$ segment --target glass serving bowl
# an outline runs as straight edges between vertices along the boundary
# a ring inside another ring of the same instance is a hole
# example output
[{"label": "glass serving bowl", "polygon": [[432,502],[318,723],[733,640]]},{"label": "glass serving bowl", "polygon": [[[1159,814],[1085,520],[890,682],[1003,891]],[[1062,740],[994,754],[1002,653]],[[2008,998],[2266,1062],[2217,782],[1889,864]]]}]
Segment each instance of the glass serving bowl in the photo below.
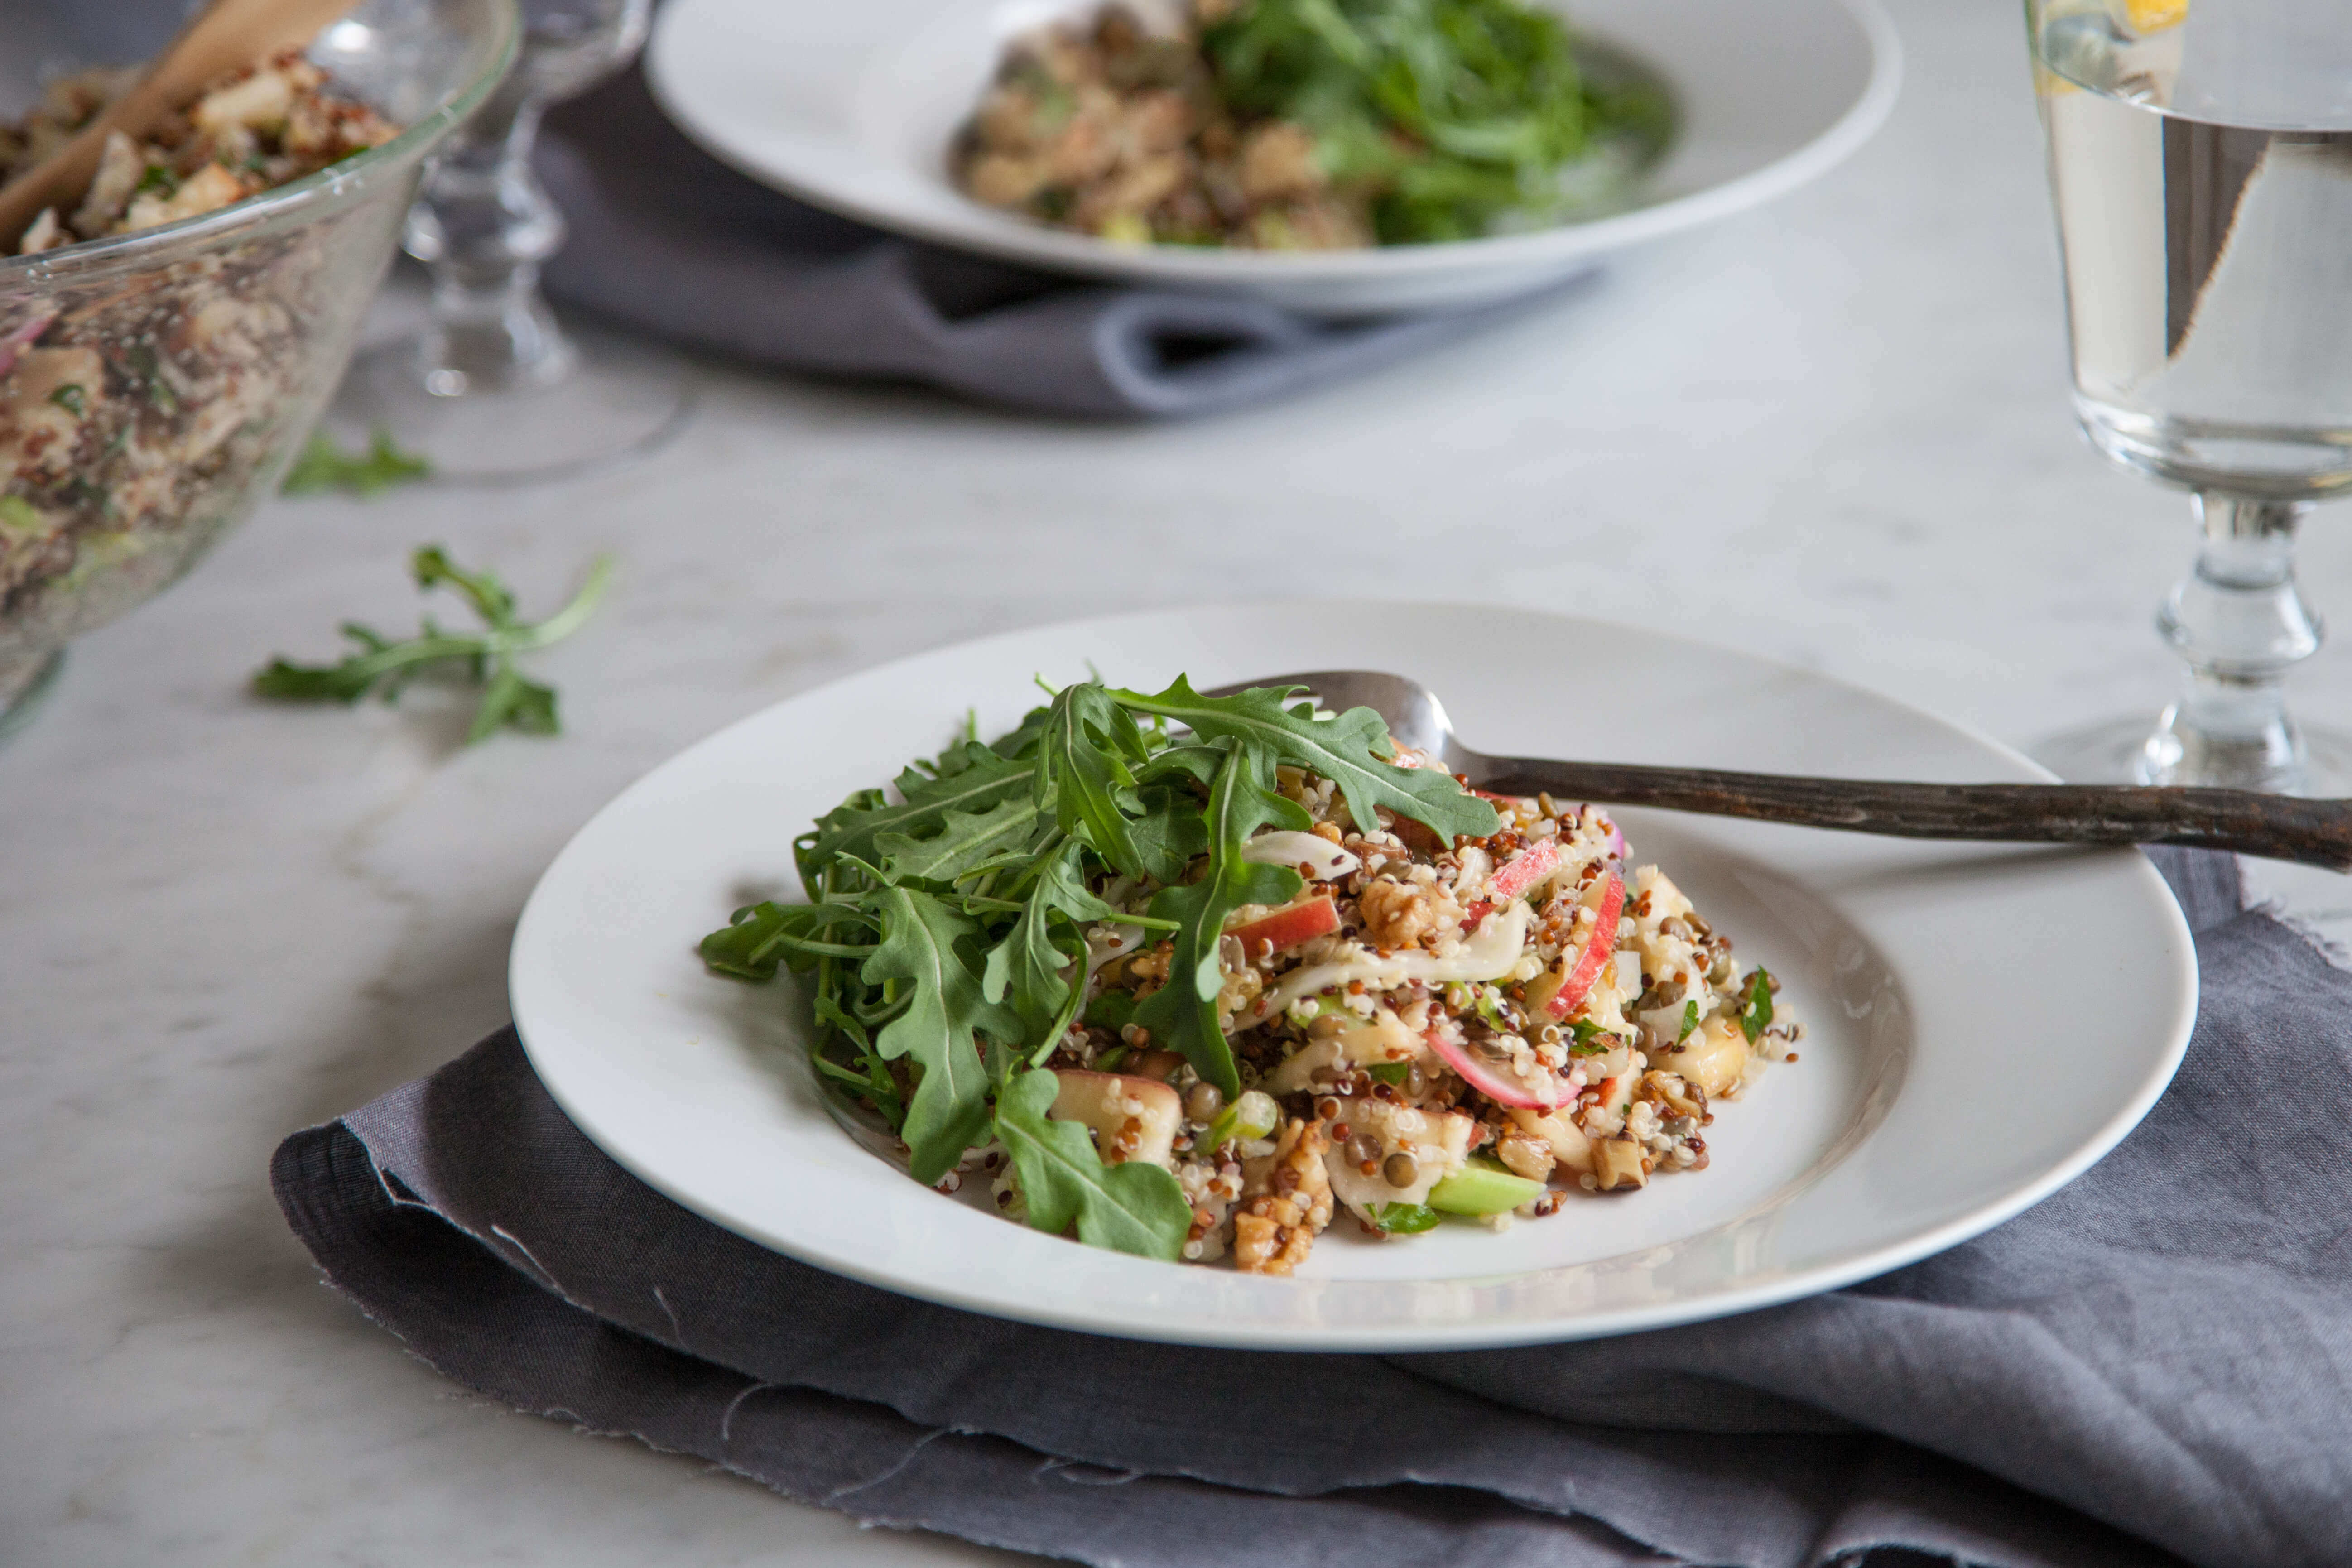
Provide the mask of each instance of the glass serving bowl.
[{"label": "glass serving bowl", "polygon": [[[345,369],[360,321],[393,257],[424,160],[484,100],[511,63],[520,26],[514,0],[366,0],[320,35],[309,52],[338,85],[405,128],[395,139],[302,179],[209,214],[125,236],[0,260],[0,734],[19,722],[56,670],[63,645],[157,595],[273,492]],[[13,116],[37,90],[30,75],[139,59],[163,47],[181,18],[179,5],[22,7],[0,3],[0,112]]]}]

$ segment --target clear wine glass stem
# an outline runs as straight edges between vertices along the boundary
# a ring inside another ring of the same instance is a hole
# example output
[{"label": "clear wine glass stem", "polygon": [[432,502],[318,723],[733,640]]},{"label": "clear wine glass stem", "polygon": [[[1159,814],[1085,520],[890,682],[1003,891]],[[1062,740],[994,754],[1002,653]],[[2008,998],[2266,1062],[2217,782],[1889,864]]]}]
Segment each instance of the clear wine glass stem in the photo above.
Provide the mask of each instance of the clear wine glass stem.
[{"label": "clear wine glass stem", "polygon": [[2147,744],[2141,772],[2146,782],[2231,786],[2276,792],[2300,789],[2305,770],[2305,742],[2285,709],[2283,683],[2289,669],[2320,647],[2323,628],[2297,589],[2294,562],[2294,532],[2309,503],[2245,500],[2208,491],[2195,498],[2205,538],[2192,574],[2175,586],[2158,614],[2158,628],[2189,665],[2189,682],[2182,697],[2167,710]]},{"label": "clear wine glass stem", "polygon": [[433,279],[433,328],[418,341],[418,372],[427,391],[446,397],[550,385],[571,368],[573,352],[539,291],[540,265],[560,248],[566,234],[561,212],[537,179],[529,160],[543,102],[511,78],[477,118],[452,139],[409,217],[405,248],[430,268]]}]

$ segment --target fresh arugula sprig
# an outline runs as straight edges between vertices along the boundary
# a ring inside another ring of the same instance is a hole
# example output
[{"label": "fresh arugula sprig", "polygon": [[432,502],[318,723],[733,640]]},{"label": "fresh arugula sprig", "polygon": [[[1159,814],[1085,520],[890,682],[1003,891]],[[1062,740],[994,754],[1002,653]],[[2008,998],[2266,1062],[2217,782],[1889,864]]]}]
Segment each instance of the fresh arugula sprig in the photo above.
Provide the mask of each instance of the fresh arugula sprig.
[{"label": "fresh arugula sprig", "polygon": [[364,499],[394,486],[428,479],[434,471],[428,458],[399,450],[387,429],[380,426],[373,431],[366,451],[348,454],[327,432],[314,432],[279,485],[282,495],[302,496],[342,490]]},{"label": "fresh arugula sprig", "polygon": [[[1098,1245],[1164,1258],[1181,1250],[1191,1215],[1173,1176],[1156,1165],[1106,1165],[1080,1125],[1049,1118],[1056,1078],[1044,1067],[1084,1006],[1087,930],[1109,925],[1133,941],[1164,931],[1172,949],[1168,983],[1138,1004],[1128,992],[1105,993],[1088,1022],[1141,1026],[1234,1100],[1240,1084],[1220,1012],[1220,942],[1226,919],[1243,904],[1286,901],[1301,886],[1296,870],[1244,861],[1241,847],[1262,826],[1305,827],[1307,814],[1276,789],[1276,767],[1294,764],[1335,780],[1357,821],[1372,826],[1383,811],[1419,821],[1443,836],[1491,834],[1500,823],[1493,808],[1443,773],[1396,767],[1385,726],[1370,709],[1323,718],[1287,688],[1204,698],[1181,679],[1151,695],[1085,682],[1057,689],[1013,731],[988,744],[968,732],[935,759],[903,770],[894,791],[858,790],[794,842],[807,902],[754,904],[702,942],[712,972],[758,982],[784,967],[809,978],[815,1068],[824,1080],[871,1107],[906,1141],[914,1174],[936,1183],[983,1138],[1001,1141],[1014,1165],[1033,1224]],[[1129,909],[1156,882],[1144,914]]]},{"label": "fresh arugula sprig", "polygon": [[535,735],[559,731],[555,690],[522,677],[515,657],[551,645],[573,633],[587,620],[610,584],[611,558],[597,557],[579,592],[560,611],[533,625],[518,619],[513,594],[488,572],[468,572],[453,563],[440,546],[425,546],[413,552],[412,572],[420,591],[444,587],[462,597],[484,625],[480,632],[446,632],[427,616],[417,637],[395,641],[359,623],[345,623],[341,630],[359,649],[334,665],[301,665],[279,657],[254,676],[252,687],[257,695],[279,700],[356,702],[373,691],[390,702],[417,675],[438,669],[456,669],[484,689],[465,740],[471,745],[504,726]]}]

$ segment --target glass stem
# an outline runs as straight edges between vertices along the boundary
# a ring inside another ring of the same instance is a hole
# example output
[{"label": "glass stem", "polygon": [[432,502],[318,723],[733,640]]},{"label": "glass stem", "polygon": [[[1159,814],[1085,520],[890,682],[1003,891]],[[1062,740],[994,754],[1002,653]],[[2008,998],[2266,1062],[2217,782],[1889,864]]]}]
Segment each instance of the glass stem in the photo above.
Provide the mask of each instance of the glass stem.
[{"label": "glass stem", "polygon": [[538,290],[540,265],[561,247],[565,235],[562,214],[530,169],[530,153],[540,124],[540,102],[511,79],[446,145],[410,216],[404,247],[431,268],[433,327],[420,342],[418,370],[428,391],[442,396],[541,387],[563,377],[574,353]]},{"label": "glass stem", "polygon": [[2141,770],[2145,782],[2294,792],[2304,783],[2304,741],[2284,708],[2284,680],[2290,668],[2319,649],[2323,628],[2297,590],[2294,562],[2294,531],[2309,503],[2252,500],[2207,491],[2195,499],[2205,537],[2193,573],[2173,589],[2158,614],[2158,628],[2189,665],[2189,684],[2148,741]]}]

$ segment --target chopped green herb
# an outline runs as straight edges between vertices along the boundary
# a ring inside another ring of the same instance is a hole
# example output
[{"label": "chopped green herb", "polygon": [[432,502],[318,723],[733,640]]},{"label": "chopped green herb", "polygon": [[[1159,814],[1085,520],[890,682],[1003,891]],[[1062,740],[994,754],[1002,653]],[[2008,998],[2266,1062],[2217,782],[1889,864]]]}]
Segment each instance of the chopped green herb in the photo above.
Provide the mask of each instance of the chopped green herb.
[{"label": "chopped green herb", "polygon": [[1621,1037],[1602,1029],[1587,1020],[1579,1019],[1571,1025],[1573,1039],[1570,1048],[1573,1056],[1595,1056],[1604,1054],[1622,1042]]},{"label": "chopped green herb", "polygon": [[85,417],[87,411],[84,389],[80,384],[68,383],[56,387],[49,395],[49,402],[67,410],[78,418]]},{"label": "chopped green herb", "polygon": [[134,195],[159,193],[167,199],[176,194],[182,183],[175,172],[168,166],[161,163],[150,163],[146,167],[134,189]]},{"label": "chopped green herb", "polygon": [[365,499],[395,485],[428,479],[434,470],[426,458],[397,449],[388,431],[380,426],[373,432],[367,451],[358,454],[346,453],[326,432],[314,433],[281,483],[280,492],[290,497],[342,490]]},{"label": "chopped green herb", "polygon": [[1402,1087],[1407,1082],[1412,1068],[1412,1064],[1407,1061],[1388,1061],[1370,1064],[1364,1069],[1377,1081],[1394,1087]]},{"label": "chopped green herb", "polygon": [[346,623],[341,630],[359,650],[335,665],[304,666],[278,658],[253,678],[255,693],[276,700],[356,702],[373,689],[389,702],[416,675],[429,669],[457,670],[485,689],[466,738],[469,745],[505,727],[539,735],[559,731],[554,689],[522,678],[515,656],[552,644],[572,634],[587,619],[610,583],[611,561],[601,556],[593,563],[587,580],[570,603],[536,626],[517,619],[513,595],[493,574],[463,571],[436,546],[415,551],[411,568],[421,591],[445,585],[463,597],[484,625],[480,633],[446,633],[427,618],[420,637],[397,642],[356,623]]},{"label": "chopped green herb", "polygon": [[43,524],[40,513],[25,497],[15,495],[0,495],[0,531],[28,534],[41,532]]},{"label": "chopped green herb", "polygon": [[1698,1004],[1694,1000],[1685,1003],[1680,1028],[1676,1040],[1677,1044],[1685,1039],[1698,1027],[1700,1021]]},{"label": "chopped green herb", "polygon": [[1767,971],[1760,966],[1751,973],[1740,1018],[1742,1031],[1748,1044],[1753,1046],[1773,1021],[1772,981]]},{"label": "chopped green herb", "polygon": [[1385,1234],[1399,1235],[1419,1234],[1433,1228],[1442,1221],[1439,1213],[1426,1204],[1387,1203],[1372,1206],[1370,1213],[1374,1225]]},{"label": "chopped green herb", "polygon": [[132,371],[140,382],[148,403],[158,411],[167,414],[175,413],[178,407],[178,397],[164,375],[163,360],[152,344],[139,343],[130,348],[126,356]]}]

